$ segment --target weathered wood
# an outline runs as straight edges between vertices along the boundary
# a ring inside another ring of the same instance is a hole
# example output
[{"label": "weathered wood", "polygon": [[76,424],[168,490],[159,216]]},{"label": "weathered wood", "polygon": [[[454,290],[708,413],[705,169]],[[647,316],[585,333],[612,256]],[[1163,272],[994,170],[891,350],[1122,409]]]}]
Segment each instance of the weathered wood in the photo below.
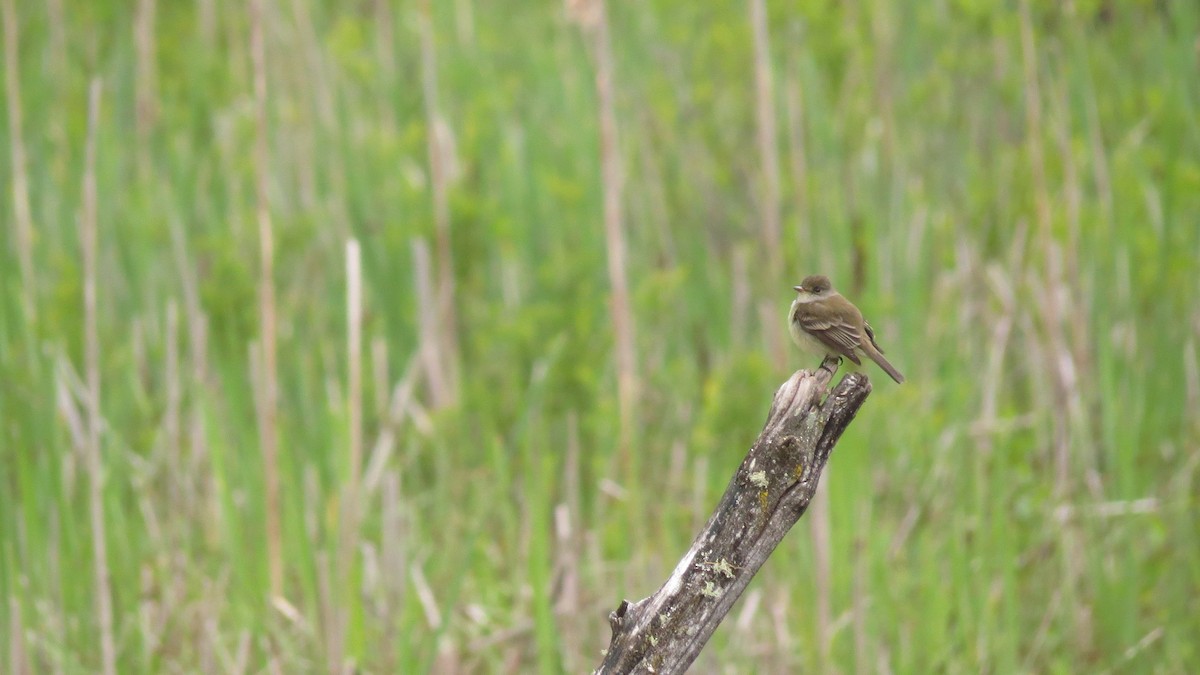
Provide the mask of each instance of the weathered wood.
[{"label": "weathered wood", "polygon": [[715,511],[665,584],[655,594],[634,603],[625,600],[609,617],[613,638],[596,675],[635,673],[681,673],[689,667],[742,592],[790,528],[803,515],[814,494],[830,452],[871,391],[870,381],[861,373],[847,374],[829,395],[822,400],[836,368],[836,362],[826,361],[816,372],[798,371],[777,390],[764,428],[733,477]]}]

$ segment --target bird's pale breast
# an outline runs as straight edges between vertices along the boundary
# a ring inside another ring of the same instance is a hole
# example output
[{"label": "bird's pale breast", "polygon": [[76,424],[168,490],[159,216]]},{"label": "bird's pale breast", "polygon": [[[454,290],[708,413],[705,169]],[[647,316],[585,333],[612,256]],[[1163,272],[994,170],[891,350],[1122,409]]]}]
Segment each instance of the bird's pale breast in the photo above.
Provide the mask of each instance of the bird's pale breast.
[{"label": "bird's pale breast", "polygon": [[793,302],[788,316],[789,330],[794,343],[802,350],[815,356],[823,357],[831,353],[829,349],[825,344],[802,329],[798,323],[794,320],[795,314],[799,300]]}]

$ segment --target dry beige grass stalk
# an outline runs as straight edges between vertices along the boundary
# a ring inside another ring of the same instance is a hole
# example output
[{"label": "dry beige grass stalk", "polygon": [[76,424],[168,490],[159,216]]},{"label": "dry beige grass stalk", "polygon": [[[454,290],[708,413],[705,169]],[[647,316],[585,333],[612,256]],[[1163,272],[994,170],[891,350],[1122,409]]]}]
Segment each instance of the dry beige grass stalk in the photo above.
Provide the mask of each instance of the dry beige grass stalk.
[{"label": "dry beige grass stalk", "polygon": [[107,675],[116,675],[116,648],[114,634],[110,572],[108,567],[104,507],[104,465],[101,445],[102,415],[100,403],[101,389],[100,360],[97,311],[98,226],[97,220],[96,141],[101,95],[101,81],[93,78],[89,89],[88,118],[80,227],[83,269],[85,368],[87,388],[87,422],[86,449],[89,478],[89,507],[92,529],[97,620],[100,630],[102,671]]},{"label": "dry beige grass stalk", "polygon": [[136,51],[135,86],[135,123],[137,142],[137,164],[142,176],[147,178],[151,167],[150,152],[151,136],[158,117],[157,72],[157,47],[155,26],[156,8],[156,0],[138,0],[134,18],[134,35]]},{"label": "dry beige grass stalk", "polygon": [[33,265],[33,237],[34,229],[30,207],[26,152],[24,143],[19,58],[19,43],[18,20],[12,0],[3,0],[0,7],[3,17],[4,31],[5,89],[7,106],[12,178],[12,193],[17,254],[22,283],[21,299],[25,315],[31,322],[36,320],[36,282]]},{"label": "dry beige grass stalk", "polygon": [[780,200],[780,181],[774,89],[774,78],[770,56],[770,47],[765,0],[749,0],[750,17],[754,38],[755,96],[760,179],[759,207],[762,229],[763,250],[768,263],[768,273],[769,283],[774,284],[782,280],[783,258]]},{"label": "dry beige grass stalk", "polygon": [[267,114],[267,81],[263,24],[266,0],[254,0],[250,6],[250,46],[252,62],[255,109],[255,174],[256,210],[260,248],[260,269],[259,292],[261,343],[261,405],[259,409],[259,433],[264,469],[267,552],[270,592],[274,596],[282,595],[283,589],[282,531],[280,510],[277,427],[278,407],[276,309],[274,278],[274,244],[267,185],[269,173]]},{"label": "dry beige grass stalk", "polygon": [[600,158],[603,194],[603,216],[607,255],[607,268],[611,292],[611,309],[614,327],[620,425],[619,462],[625,475],[631,474],[632,453],[631,446],[638,390],[637,365],[635,342],[635,324],[630,304],[627,278],[626,245],[622,219],[622,200],[623,180],[616,113],[614,71],[607,14],[603,0],[567,0],[567,11],[581,27],[589,41],[594,62],[598,112]]},{"label": "dry beige grass stalk", "polygon": [[429,397],[435,407],[448,404],[451,396],[450,391],[449,377],[445,370],[446,361],[442,352],[444,345],[439,327],[437,295],[434,286],[431,258],[428,243],[422,239],[414,239],[412,243],[413,255],[414,285],[416,289],[419,343],[419,351],[429,389]]},{"label": "dry beige grass stalk", "polygon": [[[344,581],[352,578],[356,558],[354,553],[359,541],[359,524],[361,497],[360,488],[363,450],[362,413],[362,327],[363,313],[361,255],[358,242],[352,238],[346,245],[348,372],[347,398],[349,463],[341,504],[341,517],[337,563],[337,580]],[[348,624],[348,608],[358,604],[345,598],[344,593],[336,593],[339,597],[335,602],[336,625],[334,629],[336,640],[331,647],[331,672],[340,672],[346,665],[345,643]]]},{"label": "dry beige grass stalk", "polygon": [[453,154],[450,130],[440,111],[435,39],[430,0],[422,0],[420,10],[420,40],[423,98],[425,103],[426,127],[434,215],[437,292],[436,323],[444,349],[440,350],[446,381],[445,398],[434,402],[436,407],[452,404],[457,398],[460,356],[455,281],[450,231],[451,227],[448,194],[452,172]]}]

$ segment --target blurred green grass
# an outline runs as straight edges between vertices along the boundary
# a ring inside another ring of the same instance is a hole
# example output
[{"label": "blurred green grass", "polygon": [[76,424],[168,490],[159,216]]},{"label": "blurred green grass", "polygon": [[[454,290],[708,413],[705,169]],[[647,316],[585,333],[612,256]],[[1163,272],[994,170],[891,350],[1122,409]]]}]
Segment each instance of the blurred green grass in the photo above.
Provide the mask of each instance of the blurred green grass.
[{"label": "blurred green grass", "polygon": [[[792,283],[811,271],[827,272],[863,309],[909,382],[899,388],[869,370],[877,388],[831,458],[826,515],[811,514],[780,548],[697,663],[697,671],[1192,672],[1200,661],[1200,542],[1198,535],[1200,264],[1200,12],[1190,1],[1031,3],[1027,53],[1018,10],[992,2],[770,4],[787,278],[773,278],[764,261],[754,103],[753,39],[744,3],[610,3],[640,395],[629,467],[621,463],[592,68],[584,40],[559,3],[457,1],[433,4],[439,104],[454,143],[449,202],[463,379],[456,405],[434,407],[421,366],[414,242],[434,240],[417,4],[300,2],[271,5],[266,16],[271,209],[275,227],[284,580],[282,599],[268,598],[262,470],[248,345],[258,338],[258,243],[254,207],[254,106],[246,13],[218,3],[163,3],[155,9],[151,113],[140,108],[134,3],[15,4],[22,137],[34,230],[32,288],[22,280],[12,188],[0,195],[7,242],[0,259],[0,621],[5,670],[92,672],[100,666],[84,456],[72,433],[84,411],[82,282],[78,232],[88,80],[101,77],[104,89],[97,143],[104,503],[120,672],[324,671],[334,606],[349,614],[345,653],[367,672],[574,672],[594,666],[607,642],[606,611],[655,590],[685,549],[761,425],[773,388],[805,360],[777,355]],[[332,572],[348,458],[344,242],[353,236],[364,246],[366,462],[379,458],[376,482],[367,487],[353,573]],[[391,389],[415,372],[412,402],[398,421],[388,415]],[[13,127],[5,124],[0,178],[14,185]],[[807,534],[821,516],[831,536],[823,552]],[[830,561],[829,586],[816,588],[819,556]],[[817,621],[820,594],[828,593],[830,626]],[[382,433],[396,434],[390,455],[375,455]]]}]

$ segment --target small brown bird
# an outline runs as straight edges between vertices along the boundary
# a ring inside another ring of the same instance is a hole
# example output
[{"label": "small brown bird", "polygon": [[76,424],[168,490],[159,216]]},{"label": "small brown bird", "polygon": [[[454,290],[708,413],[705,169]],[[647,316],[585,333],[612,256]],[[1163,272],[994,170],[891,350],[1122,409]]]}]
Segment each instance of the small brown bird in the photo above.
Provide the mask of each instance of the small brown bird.
[{"label": "small brown bird", "polygon": [[857,365],[862,365],[856,351],[860,351],[876,363],[898,383],[905,381],[903,375],[887,361],[875,341],[874,333],[857,307],[832,288],[830,280],[825,275],[810,275],[794,288],[798,295],[791,305],[789,322],[792,338],[801,349],[824,357],[847,358]]}]

